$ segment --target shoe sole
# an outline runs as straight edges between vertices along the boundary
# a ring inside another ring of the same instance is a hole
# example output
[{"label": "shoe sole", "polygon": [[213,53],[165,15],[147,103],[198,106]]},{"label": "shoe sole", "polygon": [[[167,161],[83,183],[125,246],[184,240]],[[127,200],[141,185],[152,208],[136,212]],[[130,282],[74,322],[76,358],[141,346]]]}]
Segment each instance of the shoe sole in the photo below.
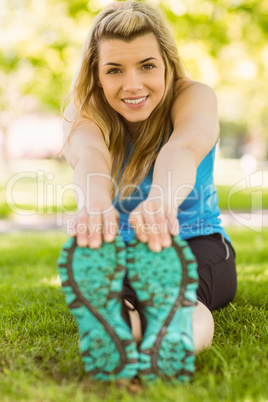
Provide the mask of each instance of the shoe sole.
[{"label": "shoe sole", "polygon": [[127,262],[129,280],[136,293],[147,323],[143,339],[139,349],[140,355],[140,361],[139,372],[143,380],[148,381],[154,380],[158,377],[167,378],[174,378],[183,382],[190,379],[194,372],[194,350],[192,328],[193,309],[196,304],[196,291],[198,284],[197,264],[190,248],[187,243],[177,236],[172,239],[172,246],[164,249],[159,253],[152,252],[146,244],[138,242],[136,238],[128,243]]},{"label": "shoe sole", "polygon": [[137,372],[139,357],[136,346],[129,327],[121,316],[123,279],[125,275],[126,248],[122,239],[118,236],[113,243],[105,243],[98,249],[82,248],[76,245],[76,238],[69,238],[63,247],[58,262],[58,268],[67,304],[77,321],[80,339],[80,348],[85,366],[85,371],[95,378],[106,382],[114,378],[134,378]]}]

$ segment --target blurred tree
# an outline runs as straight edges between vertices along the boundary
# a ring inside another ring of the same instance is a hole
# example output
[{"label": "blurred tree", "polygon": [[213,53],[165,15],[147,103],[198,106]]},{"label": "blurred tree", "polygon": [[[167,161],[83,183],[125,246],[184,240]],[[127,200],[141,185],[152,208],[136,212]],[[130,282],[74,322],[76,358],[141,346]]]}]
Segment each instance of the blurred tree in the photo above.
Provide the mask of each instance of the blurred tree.
[{"label": "blurred tree", "polygon": [[268,77],[268,47],[267,43],[268,29],[268,0],[257,2],[250,0],[216,0],[212,1],[192,0],[168,0],[159,2],[166,12],[174,33],[181,54],[192,78],[205,82],[212,86],[216,91],[219,102],[219,113],[221,124],[222,149],[227,156],[240,157],[244,150],[241,145],[246,142],[250,143],[256,141],[261,145],[255,151],[257,157],[265,158],[267,152],[266,143],[268,136],[267,124],[268,120],[267,99],[267,90],[265,90],[265,83]]},{"label": "blurred tree", "polygon": [[[268,76],[268,47],[267,43],[268,17],[268,0],[257,2],[250,0],[151,0],[164,10],[177,43],[181,55],[191,78],[211,85],[216,91],[219,101],[219,112],[222,129],[222,148],[227,156],[238,156],[242,151],[241,144],[256,139],[260,142],[268,138],[268,129],[267,94],[264,89]],[[61,102],[69,91],[71,79],[75,71],[82,45],[95,15],[109,1],[105,0],[0,0],[0,107],[2,112],[2,126],[6,126],[16,114],[33,110],[42,113],[53,111],[59,114]],[[262,152],[264,157],[265,147],[261,147]]]}]

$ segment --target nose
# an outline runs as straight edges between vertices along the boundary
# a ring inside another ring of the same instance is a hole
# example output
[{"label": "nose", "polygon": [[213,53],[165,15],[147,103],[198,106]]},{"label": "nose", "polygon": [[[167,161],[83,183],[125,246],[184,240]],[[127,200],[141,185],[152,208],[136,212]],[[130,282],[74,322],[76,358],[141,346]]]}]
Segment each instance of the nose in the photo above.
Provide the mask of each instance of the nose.
[{"label": "nose", "polygon": [[143,89],[143,84],[140,76],[137,71],[132,71],[125,74],[123,85],[123,90],[127,92],[135,93],[142,89]]}]

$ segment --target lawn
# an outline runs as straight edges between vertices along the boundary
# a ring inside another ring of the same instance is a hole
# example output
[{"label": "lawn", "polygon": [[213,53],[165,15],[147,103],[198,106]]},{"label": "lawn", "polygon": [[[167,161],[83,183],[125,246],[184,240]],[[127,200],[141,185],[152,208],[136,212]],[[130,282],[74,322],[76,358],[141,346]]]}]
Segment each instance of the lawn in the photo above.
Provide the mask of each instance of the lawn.
[{"label": "lawn", "polygon": [[230,232],[237,254],[238,276],[238,290],[235,300],[226,308],[214,313],[216,331],[212,348],[196,358],[196,372],[193,382],[186,385],[158,383],[144,387],[137,393],[134,388],[118,387],[114,384],[104,385],[88,378],[84,371],[78,348],[78,338],[76,325],[66,306],[57,278],[56,262],[62,244],[67,236],[62,232],[49,232],[39,233],[29,232],[13,233],[1,235],[0,252],[1,281],[0,296],[0,402],[26,401],[31,402],[61,402],[104,401],[202,401],[268,401],[268,395],[268,229],[264,229],[260,234],[249,230],[233,229]]}]

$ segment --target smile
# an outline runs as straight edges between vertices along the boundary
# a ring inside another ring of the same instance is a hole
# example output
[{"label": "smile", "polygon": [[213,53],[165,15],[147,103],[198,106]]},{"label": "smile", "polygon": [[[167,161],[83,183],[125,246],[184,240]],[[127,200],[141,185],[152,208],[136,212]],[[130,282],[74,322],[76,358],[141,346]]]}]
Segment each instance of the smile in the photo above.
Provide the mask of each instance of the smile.
[{"label": "smile", "polygon": [[133,104],[135,105],[140,103],[146,100],[148,96],[143,97],[138,99],[123,99],[123,103],[124,102],[128,104]]}]

